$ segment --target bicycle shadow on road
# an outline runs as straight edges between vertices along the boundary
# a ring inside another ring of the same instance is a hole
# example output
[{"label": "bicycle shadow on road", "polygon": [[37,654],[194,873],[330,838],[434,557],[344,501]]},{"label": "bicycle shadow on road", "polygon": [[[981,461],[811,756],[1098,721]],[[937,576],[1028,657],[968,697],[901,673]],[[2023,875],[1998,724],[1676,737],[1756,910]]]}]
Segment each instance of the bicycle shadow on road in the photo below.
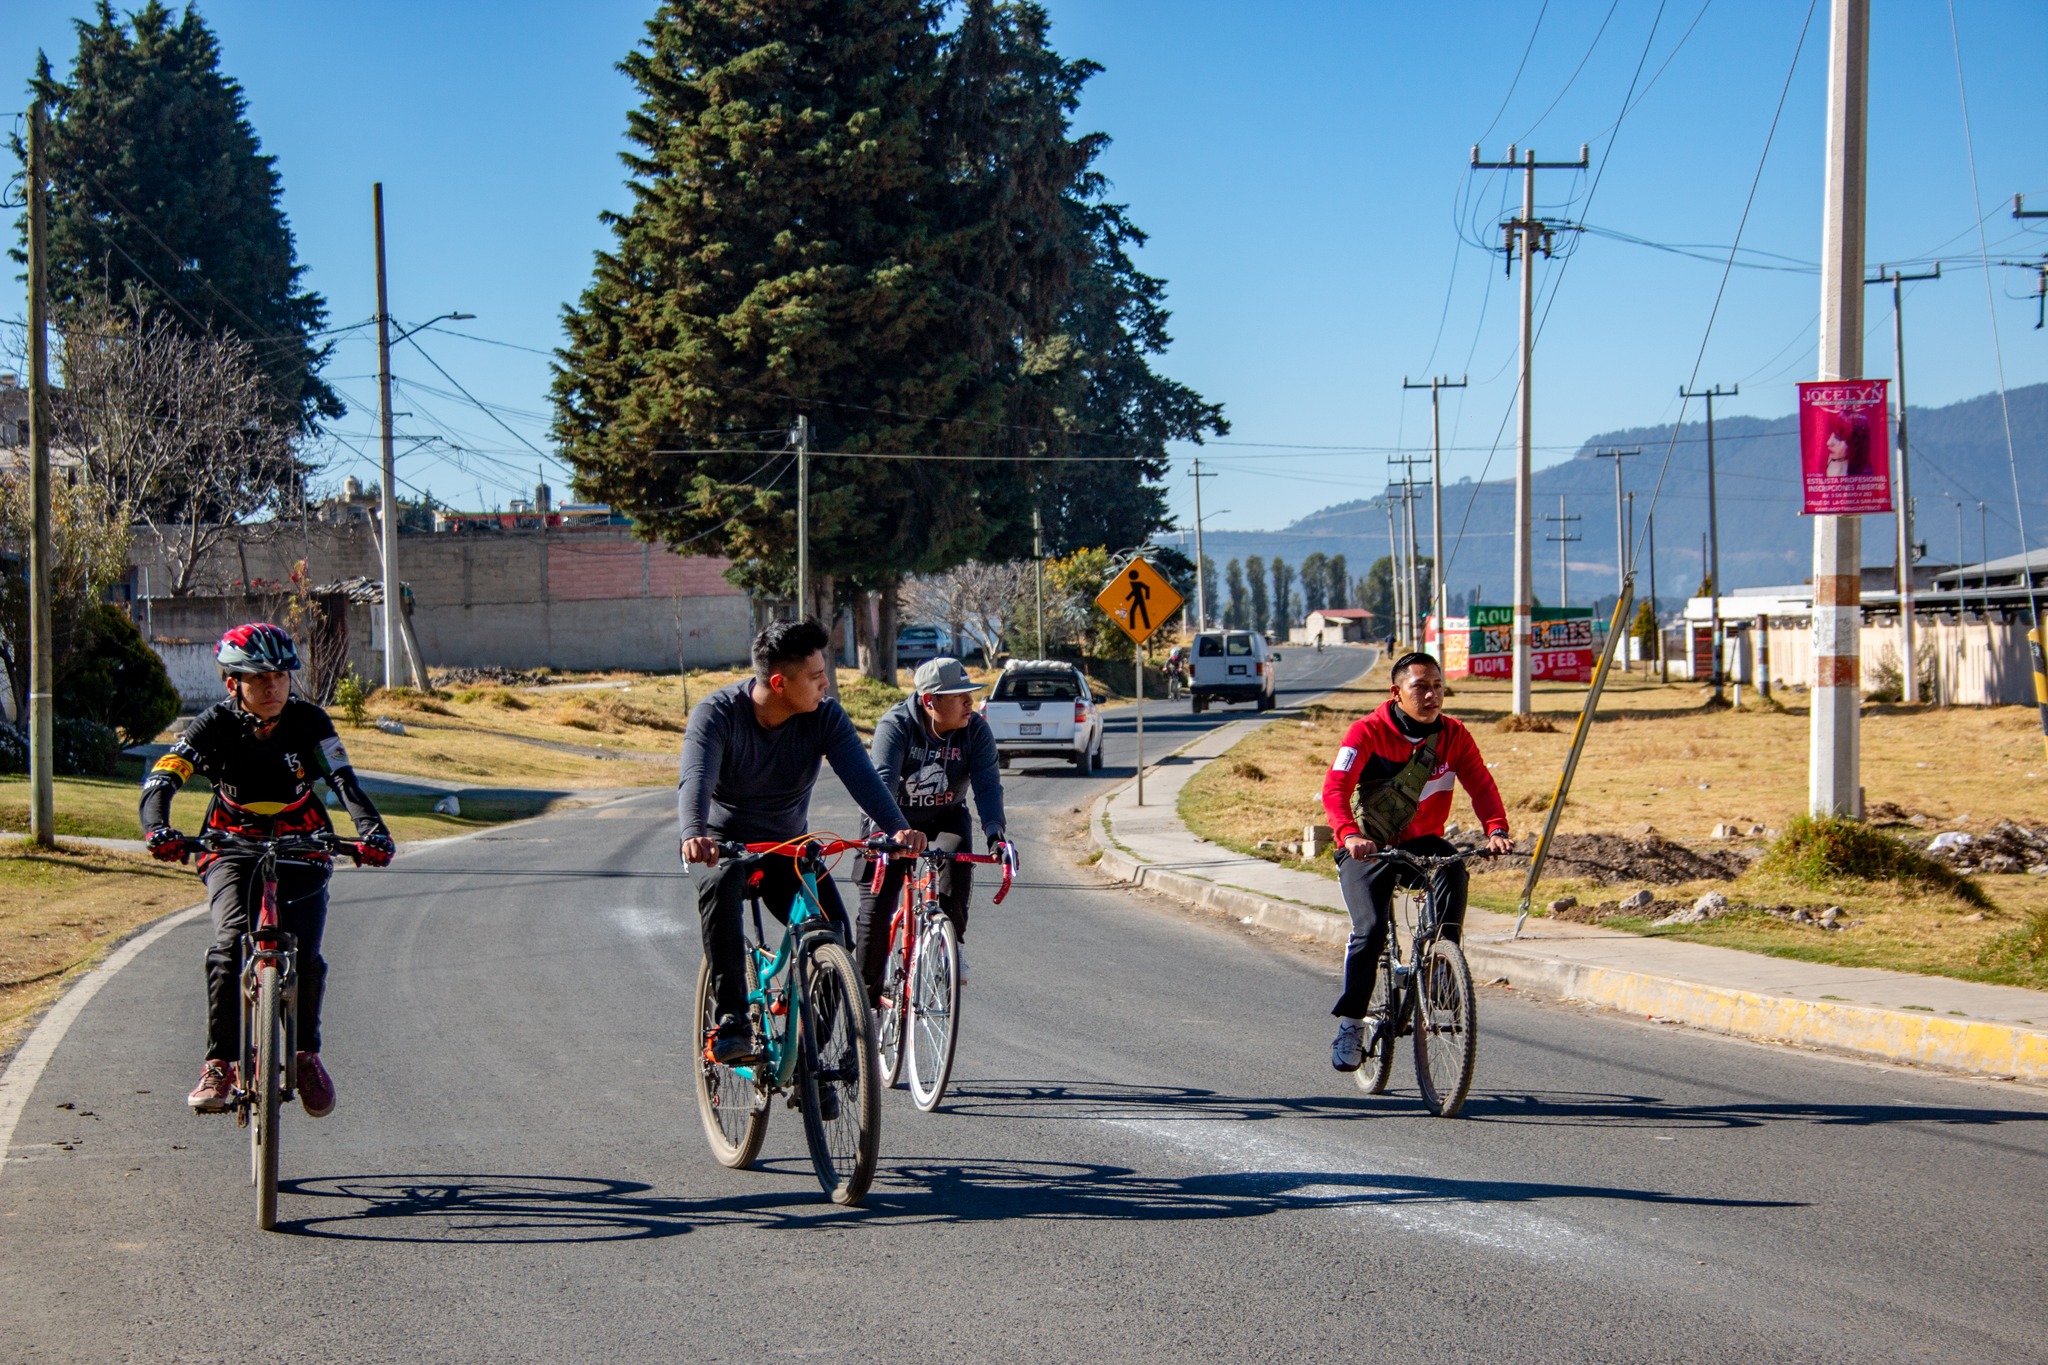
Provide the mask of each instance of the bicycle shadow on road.
[{"label": "bicycle shadow on road", "polygon": [[612,1179],[557,1176],[429,1173],[332,1177],[280,1182],[280,1193],[333,1202],[334,1211],[278,1222],[279,1230],[322,1239],[437,1244],[556,1244],[643,1240],[681,1235],[695,1230],[693,1202],[660,1196],[646,1183]]},{"label": "bicycle shadow on road", "polygon": [[1465,1106],[1462,1116],[1466,1121],[1564,1126],[1700,1128],[1751,1128],[1786,1123],[1862,1127],[1920,1124],[1985,1128],[2019,1123],[2048,1124],[2048,1106],[2034,1109],[1930,1105],[1906,1103],[1837,1103],[1757,1100],[1699,1104],[1672,1102],[1653,1095],[1560,1091],[1476,1092]]},{"label": "bicycle shadow on road", "polygon": [[1614,1186],[1453,1178],[1323,1170],[1263,1170],[1172,1176],[1098,1163],[1014,1160],[919,1162],[911,1160],[887,1164],[865,1204],[871,1216],[945,1223],[1038,1219],[1127,1221],[1233,1219],[1317,1209],[1399,1209],[1426,1206],[1526,1205],[1559,1200],[1591,1200],[1655,1205],[1743,1209],[1802,1207],[1797,1201],[1710,1197]]}]

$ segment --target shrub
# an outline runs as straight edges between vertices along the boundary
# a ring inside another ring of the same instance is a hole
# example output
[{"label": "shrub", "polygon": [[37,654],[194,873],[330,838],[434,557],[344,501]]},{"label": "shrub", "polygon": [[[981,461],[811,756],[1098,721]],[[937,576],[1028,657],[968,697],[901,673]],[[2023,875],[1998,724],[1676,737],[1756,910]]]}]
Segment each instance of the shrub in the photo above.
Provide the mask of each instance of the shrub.
[{"label": "shrub", "polygon": [[25,774],[28,770],[29,751],[27,736],[23,731],[10,725],[0,724],[0,774],[8,775]]},{"label": "shrub", "polygon": [[126,744],[146,743],[171,723],[180,710],[180,699],[163,665],[125,611],[113,604],[99,603],[87,608],[81,615],[55,685],[54,705],[59,716],[92,722],[117,730]]},{"label": "shrub", "polygon": [[367,718],[366,705],[370,690],[367,683],[351,663],[336,685],[334,701],[352,727],[361,729]]},{"label": "shrub", "polygon": [[2021,926],[1987,943],[1979,953],[1979,966],[2007,971],[2020,979],[2022,984],[2038,987],[2048,984],[2048,910],[2035,910]]},{"label": "shrub", "polygon": [[69,776],[113,776],[122,747],[120,738],[112,727],[95,721],[66,716],[54,722],[52,755],[55,774]]},{"label": "shrub", "polygon": [[1931,859],[1917,849],[1858,821],[1837,817],[1801,816],[1795,817],[1757,865],[1760,871],[1779,874],[1820,890],[1837,881],[1869,882],[1888,881],[1945,893],[1974,906],[1989,907],[1990,901],[1978,884]]}]

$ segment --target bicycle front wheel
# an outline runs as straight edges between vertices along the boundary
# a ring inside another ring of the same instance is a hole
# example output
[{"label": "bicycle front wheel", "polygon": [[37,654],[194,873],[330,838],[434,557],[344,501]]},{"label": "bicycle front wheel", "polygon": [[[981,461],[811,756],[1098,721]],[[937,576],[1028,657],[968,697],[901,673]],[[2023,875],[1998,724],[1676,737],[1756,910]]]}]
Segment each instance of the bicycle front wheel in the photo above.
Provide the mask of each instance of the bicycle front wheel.
[{"label": "bicycle front wheel", "polygon": [[894,1087],[902,1069],[904,1032],[906,1023],[906,985],[904,967],[904,938],[908,932],[906,916],[899,915],[893,923],[879,1001],[874,1016],[880,1087],[885,1090]]},{"label": "bicycle front wheel", "polygon": [[708,1044],[717,1023],[717,1010],[710,983],[709,961],[701,962],[696,990],[695,1083],[702,1124],[715,1160],[729,1168],[744,1168],[756,1158],[763,1140],[768,1116],[767,1099],[750,1076],[711,1061]]},{"label": "bicycle front wheel", "polygon": [[267,962],[257,970],[255,1074],[251,1088],[254,1104],[251,1116],[252,1179],[257,1191],[257,1222],[263,1231],[275,1228],[279,1159],[279,1123],[283,1077],[282,985],[278,966]]},{"label": "bicycle front wheel", "polygon": [[1468,1097],[1476,1056],[1476,1004],[1471,974],[1459,945],[1439,938],[1418,964],[1415,980],[1415,1061],[1423,1100],[1432,1113],[1441,1117],[1455,1117]]},{"label": "bicycle front wheel", "polygon": [[879,1147],[880,1088],[874,1045],[862,983],[847,950],[829,939],[806,949],[797,967],[801,975],[801,1029],[798,1080],[806,1137],[818,1179],[833,1203],[858,1205],[872,1181]]},{"label": "bicycle front wheel", "polygon": [[928,922],[920,932],[910,983],[909,1042],[909,1087],[914,1104],[921,1111],[930,1112],[943,1098],[953,1062],[957,1037],[959,997],[957,929],[949,916],[941,915]]}]

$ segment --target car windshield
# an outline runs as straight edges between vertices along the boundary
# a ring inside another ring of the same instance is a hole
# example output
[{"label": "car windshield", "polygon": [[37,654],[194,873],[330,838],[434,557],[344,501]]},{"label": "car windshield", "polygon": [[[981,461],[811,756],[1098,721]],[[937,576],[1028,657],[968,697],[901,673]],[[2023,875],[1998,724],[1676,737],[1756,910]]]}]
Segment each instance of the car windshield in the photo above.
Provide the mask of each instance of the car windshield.
[{"label": "car windshield", "polygon": [[1233,634],[1227,637],[1227,654],[1232,657],[1240,657],[1251,656],[1254,652],[1253,637],[1248,634]]},{"label": "car windshield", "polygon": [[1005,673],[997,684],[992,699],[998,701],[1076,700],[1081,696],[1077,678],[1073,674],[1029,673]]},{"label": "car windshield", "polygon": [[1206,635],[1198,638],[1198,652],[1200,657],[1221,657],[1224,653],[1222,640],[1219,636]]}]

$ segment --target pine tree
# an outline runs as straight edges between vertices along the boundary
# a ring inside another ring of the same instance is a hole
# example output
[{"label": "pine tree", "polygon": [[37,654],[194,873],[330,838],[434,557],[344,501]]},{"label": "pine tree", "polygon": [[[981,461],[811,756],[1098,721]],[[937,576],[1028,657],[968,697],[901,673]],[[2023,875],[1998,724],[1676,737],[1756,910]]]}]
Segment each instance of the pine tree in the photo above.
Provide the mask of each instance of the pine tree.
[{"label": "pine tree", "polygon": [[1304,557],[1299,570],[1302,593],[1302,607],[1304,616],[1319,610],[1327,605],[1327,579],[1328,557],[1321,552],[1314,552]]},{"label": "pine tree", "polygon": [[1240,561],[1233,557],[1226,565],[1225,578],[1228,594],[1227,601],[1223,614],[1223,624],[1229,629],[1242,629],[1248,624],[1249,610],[1244,575]]},{"label": "pine tree", "polygon": [[1271,564],[1273,592],[1272,614],[1270,620],[1270,629],[1276,638],[1284,640],[1292,624],[1294,595],[1292,589],[1295,578],[1293,569],[1282,559],[1276,557]]},{"label": "pine tree", "polygon": [[48,225],[50,296],[59,307],[84,308],[99,300],[166,312],[191,334],[230,332],[251,347],[280,404],[304,428],[345,411],[336,394],[317,376],[332,347],[318,341],[327,314],[323,297],[304,288],[273,157],[262,154],[239,84],[220,70],[220,45],[193,8],[177,16],[156,0],[120,20],[107,0],[99,0],[93,19],[75,21],[80,44],[68,80],[59,80],[46,57],[40,57],[32,85],[50,104],[46,156],[51,178]]},{"label": "pine tree", "polygon": [[1266,627],[1270,616],[1268,584],[1266,563],[1261,556],[1247,556],[1244,561],[1249,601],[1249,612],[1245,624],[1246,628],[1263,631]]},{"label": "pine tree", "polygon": [[1346,608],[1350,603],[1350,580],[1345,556],[1341,553],[1330,556],[1325,567],[1325,579],[1327,587],[1326,606],[1333,608]]}]

